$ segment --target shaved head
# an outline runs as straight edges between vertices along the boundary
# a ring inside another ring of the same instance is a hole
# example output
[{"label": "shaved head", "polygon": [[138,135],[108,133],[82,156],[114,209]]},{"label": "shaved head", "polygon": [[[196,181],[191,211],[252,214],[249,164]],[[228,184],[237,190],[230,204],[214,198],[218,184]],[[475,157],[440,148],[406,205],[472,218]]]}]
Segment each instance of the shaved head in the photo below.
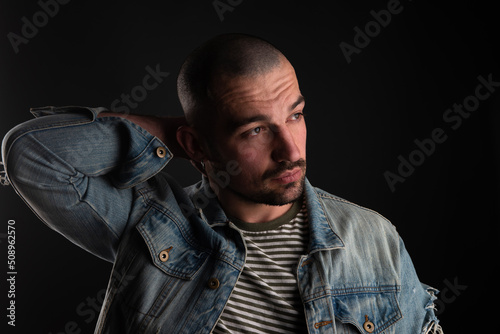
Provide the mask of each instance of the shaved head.
[{"label": "shaved head", "polygon": [[223,77],[252,77],[264,74],[279,66],[286,59],[278,49],[268,42],[253,36],[242,34],[224,34],[211,39],[191,53],[187,58],[181,68],[177,82],[178,95],[187,120],[188,124],[205,134],[208,134],[207,127],[212,125],[217,115],[217,106],[214,97],[216,95],[218,80]]}]

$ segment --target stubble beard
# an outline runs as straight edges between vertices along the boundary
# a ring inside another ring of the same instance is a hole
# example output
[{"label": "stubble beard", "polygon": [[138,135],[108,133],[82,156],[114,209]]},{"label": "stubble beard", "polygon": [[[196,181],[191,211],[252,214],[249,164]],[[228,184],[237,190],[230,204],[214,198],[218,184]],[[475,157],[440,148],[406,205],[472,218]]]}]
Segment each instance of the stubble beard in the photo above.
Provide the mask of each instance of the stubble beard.
[{"label": "stubble beard", "polygon": [[[227,188],[230,191],[241,199],[249,203],[264,204],[272,206],[283,206],[294,202],[302,196],[305,186],[306,164],[305,159],[301,159],[292,163],[285,163],[275,170],[264,174],[263,181],[259,184],[257,184],[252,188],[257,190],[242,191],[235,188],[230,182]],[[295,169],[293,168],[300,167],[302,175],[300,179],[285,185],[280,185],[274,189],[267,185],[266,182],[272,182],[271,178],[278,176],[285,171]]]}]

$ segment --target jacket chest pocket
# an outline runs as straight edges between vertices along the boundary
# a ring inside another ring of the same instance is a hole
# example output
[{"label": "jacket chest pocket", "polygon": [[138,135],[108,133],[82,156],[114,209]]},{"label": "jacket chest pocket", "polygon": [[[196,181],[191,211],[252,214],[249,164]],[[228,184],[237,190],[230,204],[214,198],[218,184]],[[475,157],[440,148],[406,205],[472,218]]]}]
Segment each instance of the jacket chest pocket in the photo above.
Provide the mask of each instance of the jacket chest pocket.
[{"label": "jacket chest pocket", "polygon": [[155,210],[149,210],[137,225],[122,242],[114,269],[116,279],[112,279],[108,309],[104,313],[107,318],[106,325],[120,324],[119,333],[153,333],[160,328],[168,316],[170,329],[175,333],[174,327],[182,325],[194,304],[204,290],[201,284],[200,272],[206,267],[209,254],[194,247],[180,226],[166,215]]},{"label": "jacket chest pocket", "polygon": [[332,296],[333,307],[336,320],[336,325],[337,333],[342,334],[353,334],[357,333],[370,334],[391,334],[395,333],[395,329],[393,325],[403,317],[397,301],[398,287],[384,287],[382,288],[358,288],[356,292],[346,291]]}]

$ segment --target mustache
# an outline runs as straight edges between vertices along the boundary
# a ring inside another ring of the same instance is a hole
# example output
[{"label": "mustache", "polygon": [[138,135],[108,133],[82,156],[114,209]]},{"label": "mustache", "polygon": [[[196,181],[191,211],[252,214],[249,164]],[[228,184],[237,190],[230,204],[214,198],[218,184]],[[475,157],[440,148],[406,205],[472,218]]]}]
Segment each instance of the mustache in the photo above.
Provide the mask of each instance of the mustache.
[{"label": "mustache", "polygon": [[273,178],[277,177],[284,172],[288,170],[292,170],[297,167],[299,167],[304,170],[305,170],[306,166],[306,162],[304,159],[300,159],[294,162],[282,162],[276,169],[267,171],[263,174],[263,179]]}]

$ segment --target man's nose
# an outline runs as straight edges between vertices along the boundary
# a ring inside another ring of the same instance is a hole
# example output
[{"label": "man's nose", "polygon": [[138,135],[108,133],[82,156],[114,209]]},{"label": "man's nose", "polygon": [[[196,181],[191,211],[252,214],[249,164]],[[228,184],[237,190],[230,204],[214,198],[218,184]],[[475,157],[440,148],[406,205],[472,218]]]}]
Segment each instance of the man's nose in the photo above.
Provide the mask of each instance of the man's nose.
[{"label": "man's nose", "polygon": [[272,144],[274,147],[272,154],[272,158],[277,162],[288,161],[293,162],[299,160],[301,157],[299,148],[296,143],[296,139],[293,133],[286,127],[281,128],[273,130],[274,136],[274,140]]}]

